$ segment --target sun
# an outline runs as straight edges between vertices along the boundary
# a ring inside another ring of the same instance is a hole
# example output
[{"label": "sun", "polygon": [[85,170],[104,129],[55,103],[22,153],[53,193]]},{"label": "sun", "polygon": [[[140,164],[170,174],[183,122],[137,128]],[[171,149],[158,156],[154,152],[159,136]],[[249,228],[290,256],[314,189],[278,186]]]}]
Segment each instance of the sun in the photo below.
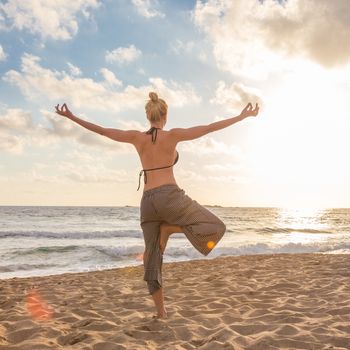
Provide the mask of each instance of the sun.
[{"label": "sun", "polygon": [[272,189],[271,197],[278,199],[279,203],[287,206],[299,205],[303,202],[308,206],[326,206],[328,191],[335,186],[343,184],[350,173],[350,163],[344,162],[344,149],[350,145],[347,139],[346,130],[350,130],[350,120],[344,115],[346,97],[343,89],[338,82],[337,77],[334,73],[319,66],[299,61],[296,66],[283,76],[278,83],[268,89],[264,101],[265,106],[263,114],[254,127],[254,134],[248,154],[250,165],[254,172],[255,180]]}]

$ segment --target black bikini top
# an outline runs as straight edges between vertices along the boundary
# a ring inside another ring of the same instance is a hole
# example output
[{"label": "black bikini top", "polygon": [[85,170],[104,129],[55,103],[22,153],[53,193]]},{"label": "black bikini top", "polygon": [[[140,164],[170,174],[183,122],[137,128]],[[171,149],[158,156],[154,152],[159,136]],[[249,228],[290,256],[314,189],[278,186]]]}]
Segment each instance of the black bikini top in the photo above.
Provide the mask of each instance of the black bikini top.
[{"label": "black bikini top", "polygon": [[[144,174],[144,182],[146,185],[147,181],[147,171],[150,171],[162,169],[169,168],[176,164],[179,158],[179,153],[177,152],[176,158],[173,164],[171,165],[161,167],[146,169],[142,169],[139,174],[139,184],[137,190],[139,190],[140,186],[140,182],[142,174]],[[155,143],[157,136],[157,130],[162,128],[151,127],[146,133],[147,134],[151,134],[152,136],[152,143]]]}]

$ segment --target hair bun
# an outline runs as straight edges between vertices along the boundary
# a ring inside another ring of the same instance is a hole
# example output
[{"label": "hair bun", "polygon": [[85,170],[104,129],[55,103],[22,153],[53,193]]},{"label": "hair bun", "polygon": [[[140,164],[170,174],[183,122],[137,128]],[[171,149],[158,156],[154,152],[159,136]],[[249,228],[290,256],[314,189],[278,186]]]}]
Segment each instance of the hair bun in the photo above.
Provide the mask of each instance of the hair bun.
[{"label": "hair bun", "polygon": [[151,92],[150,91],[149,96],[152,102],[157,102],[158,100],[158,96],[155,92]]}]

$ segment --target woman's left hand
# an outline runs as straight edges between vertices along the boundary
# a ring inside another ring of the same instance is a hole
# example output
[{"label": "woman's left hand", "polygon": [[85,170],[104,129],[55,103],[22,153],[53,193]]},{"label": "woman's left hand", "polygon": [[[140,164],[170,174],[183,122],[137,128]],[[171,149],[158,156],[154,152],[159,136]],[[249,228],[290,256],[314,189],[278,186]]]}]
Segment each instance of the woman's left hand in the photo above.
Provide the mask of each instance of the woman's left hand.
[{"label": "woman's left hand", "polygon": [[68,118],[70,118],[74,115],[73,114],[68,108],[66,104],[67,103],[64,103],[61,108],[60,110],[59,105],[58,103],[55,107],[57,115],[58,114],[64,116]]}]

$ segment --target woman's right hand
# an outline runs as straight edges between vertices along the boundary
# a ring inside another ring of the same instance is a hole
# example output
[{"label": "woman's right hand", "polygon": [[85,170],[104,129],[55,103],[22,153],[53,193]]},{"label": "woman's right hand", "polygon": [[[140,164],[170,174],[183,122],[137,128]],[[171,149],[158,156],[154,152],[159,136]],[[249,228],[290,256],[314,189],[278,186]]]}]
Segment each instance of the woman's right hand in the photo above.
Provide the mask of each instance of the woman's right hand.
[{"label": "woman's right hand", "polygon": [[247,105],[242,111],[240,115],[243,119],[250,116],[257,116],[257,115],[259,111],[259,107],[257,102],[254,110],[251,103],[248,103]]},{"label": "woman's right hand", "polygon": [[59,106],[59,104],[55,106],[56,112],[58,114],[62,116],[64,116],[68,118],[72,117],[73,115],[73,114],[68,108],[65,102],[60,109]]}]

